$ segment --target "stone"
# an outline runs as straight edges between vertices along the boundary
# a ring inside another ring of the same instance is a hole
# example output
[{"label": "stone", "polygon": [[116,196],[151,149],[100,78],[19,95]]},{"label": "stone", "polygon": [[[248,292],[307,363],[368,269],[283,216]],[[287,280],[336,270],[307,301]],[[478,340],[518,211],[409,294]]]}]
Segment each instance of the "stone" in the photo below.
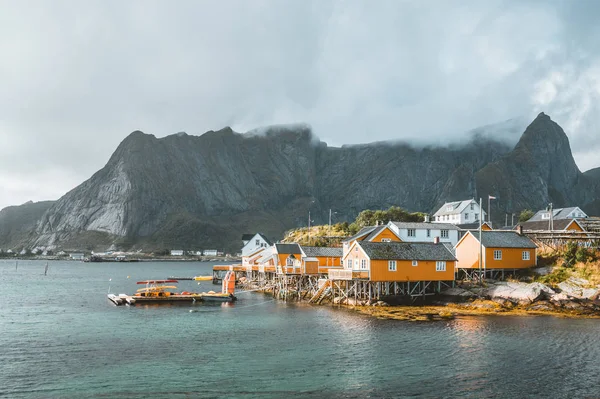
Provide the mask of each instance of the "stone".
[{"label": "stone", "polygon": [[589,287],[590,283],[588,280],[580,278],[571,277],[566,280],[558,284],[557,288],[558,287],[561,291],[563,293],[570,297],[575,298],[591,298],[596,294],[597,290],[593,289],[588,289],[585,287]]},{"label": "stone", "polygon": [[529,304],[538,300],[555,294],[555,291],[541,283],[531,283],[529,284],[517,282],[509,282],[505,283],[498,283],[488,288],[486,293],[492,300],[497,299],[505,299],[518,304]]}]

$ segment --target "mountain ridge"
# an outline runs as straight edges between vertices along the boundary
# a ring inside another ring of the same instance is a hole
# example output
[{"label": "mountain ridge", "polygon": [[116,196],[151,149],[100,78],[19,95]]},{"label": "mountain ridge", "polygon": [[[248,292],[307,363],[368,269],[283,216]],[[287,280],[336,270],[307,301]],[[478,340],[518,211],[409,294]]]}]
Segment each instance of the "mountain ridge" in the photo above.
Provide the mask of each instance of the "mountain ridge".
[{"label": "mountain ridge", "polygon": [[237,133],[228,127],[196,136],[180,133],[161,138],[138,131],[132,132],[121,142],[104,167],[50,206],[32,230],[27,245],[44,246],[87,245],[110,246],[133,248],[180,247],[215,247],[235,251],[239,246],[239,234],[250,231],[262,231],[276,238],[288,229],[307,225],[309,210],[316,222],[325,222],[330,208],[334,213],[334,222],[351,220],[363,209],[385,209],[395,204],[411,211],[432,212],[444,202],[493,195],[499,199],[492,202],[492,217],[527,208],[538,209],[553,201],[554,206],[594,204],[600,196],[600,180],[592,173],[584,174],[580,172],[572,156],[567,135],[550,117],[541,112],[531,123],[514,146],[489,137],[476,136],[462,145],[436,146],[415,146],[405,143],[390,142],[330,147],[315,136],[308,125],[279,125],[253,130],[251,134]]}]

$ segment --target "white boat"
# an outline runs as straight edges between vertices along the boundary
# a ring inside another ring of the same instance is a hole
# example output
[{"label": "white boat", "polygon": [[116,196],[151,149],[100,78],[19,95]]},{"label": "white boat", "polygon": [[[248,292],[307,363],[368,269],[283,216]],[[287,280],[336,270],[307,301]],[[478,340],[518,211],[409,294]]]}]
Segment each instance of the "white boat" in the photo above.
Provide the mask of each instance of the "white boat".
[{"label": "white boat", "polygon": [[109,300],[115,304],[117,306],[122,305],[123,303],[123,299],[118,296],[114,294],[108,294],[107,296]]}]

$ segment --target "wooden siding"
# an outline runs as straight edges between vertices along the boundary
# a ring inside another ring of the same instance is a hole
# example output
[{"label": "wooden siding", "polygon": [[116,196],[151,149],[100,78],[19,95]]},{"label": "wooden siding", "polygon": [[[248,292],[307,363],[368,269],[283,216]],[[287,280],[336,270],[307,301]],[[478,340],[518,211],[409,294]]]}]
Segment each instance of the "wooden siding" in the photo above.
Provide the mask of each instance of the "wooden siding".
[{"label": "wooden siding", "polygon": [[370,242],[382,242],[383,239],[388,239],[392,241],[393,242],[401,242],[402,240],[388,227],[384,229],[372,239],[371,238]]},{"label": "wooden siding", "polygon": [[[287,266],[287,259],[290,255],[291,254],[278,253],[277,255],[278,261],[278,265],[281,266]],[[301,255],[299,254],[293,254],[295,258],[295,262],[300,262],[301,258],[300,260]]]},{"label": "wooden siding", "polygon": [[[484,256],[486,269],[520,269],[532,267],[536,265],[536,252],[535,248],[484,248],[485,254]],[[502,260],[494,260],[494,250],[502,250]],[[530,260],[522,260],[522,253],[525,251],[529,252]]]},{"label": "wooden siding", "polygon": [[327,266],[331,266],[335,267],[335,266],[339,267],[341,264],[341,257],[332,257],[318,256],[314,258],[316,258],[319,260],[318,265],[322,267]]},{"label": "wooden siding", "polygon": [[455,268],[455,261],[446,261],[446,271],[436,271],[436,261],[418,261],[418,266],[412,266],[412,260],[396,260],[396,271],[388,271],[388,260],[373,260],[371,262],[370,281],[377,281],[385,282],[394,281],[398,282],[419,281],[449,281],[454,280]]},{"label": "wooden siding", "polygon": [[319,262],[317,261],[305,261],[304,264],[303,273],[308,274],[318,274],[319,272]]},{"label": "wooden siding", "polygon": [[481,227],[482,231],[489,231],[493,230],[487,223],[483,223]]},{"label": "wooden siding", "polygon": [[581,232],[584,231],[574,219],[565,229],[565,230],[570,231],[577,231]]},{"label": "wooden siding", "polygon": [[466,268],[470,269],[475,268],[479,268],[479,256],[480,250],[479,245],[479,241],[473,237],[473,235],[467,233],[461,240],[457,245],[455,249],[455,255],[458,260],[457,264],[457,268]]}]

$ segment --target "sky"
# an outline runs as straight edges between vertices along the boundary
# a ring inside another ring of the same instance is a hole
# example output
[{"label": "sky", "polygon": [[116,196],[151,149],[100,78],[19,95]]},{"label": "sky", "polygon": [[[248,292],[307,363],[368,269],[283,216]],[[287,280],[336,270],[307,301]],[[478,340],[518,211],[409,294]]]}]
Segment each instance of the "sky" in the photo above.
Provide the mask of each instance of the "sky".
[{"label": "sky", "polygon": [[333,146],[386,140],[425,144],[443,144],[463,141],[472,128],[508,121],[523,127],[543,110],[567,132],[577,164],[582,171],[599,166],[600,100],[600,0],[563,1],[543,0],[488,1],[417,0],[413,1],[243,0],[196,1],[78,0],[0,0],[0,207],[61,197],[103,167],[120,142],[132,131],[139,130],[161,137],[183,131],[195,135],[229,126],[240,133],[269,124],[308,123],[320,139]]}]

